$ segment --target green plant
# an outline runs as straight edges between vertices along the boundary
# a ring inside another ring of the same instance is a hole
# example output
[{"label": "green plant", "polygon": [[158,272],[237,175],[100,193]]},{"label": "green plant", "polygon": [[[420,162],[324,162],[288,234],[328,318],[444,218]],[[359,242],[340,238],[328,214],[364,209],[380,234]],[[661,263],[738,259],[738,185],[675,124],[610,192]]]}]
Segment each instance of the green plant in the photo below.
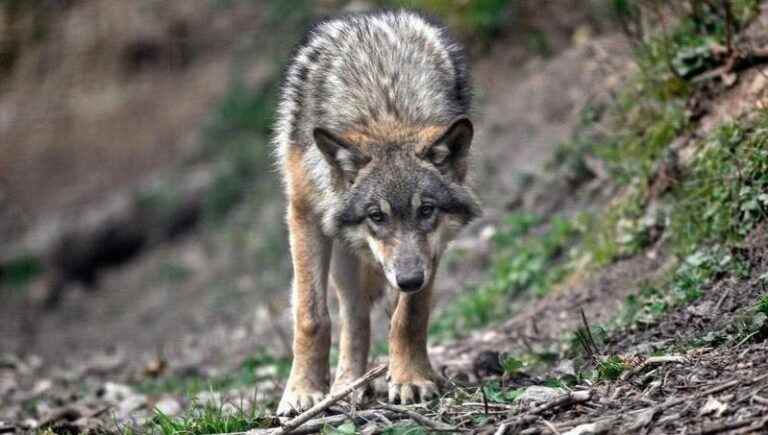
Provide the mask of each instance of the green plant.
[{"label": "green plant", "polygon": [[501,364],[505,376],[514,376],[524,367],[524,363],[519,359],[511,356],[506,356],[508,357],[502,359]]},{"label": "green plant", "polygon": [[617,380],[624,372],[627,368],[626,363],[619,356],[613,355],[598,362],[597,369],[598,378],[606,380]]},{"label": "green plant", "polygon": [[700,244],[715,243],[731,243],[742,239],[761,221],[768,217],[768,151],[765,144],[768,139],[768,115],[762,114],[754,121],[744,120],[731,123],[717,129],[710,139],[702,144],[702,148],[691,163],[689,173],[673,193],[675,204],[670,215],[670,228],[674,246],[683,254],[693,252]]},{"label": "green plant", "polygon": [[[495,250],[492,271],[493,275],[489,282],[473,291],[462,294],[449,308],[438,317],[431,327],[431,333],[437,336],[444,336],[453,334],[459,330],[481,326],[504,317],[510,313],[510,305],[511,299],[524,293],[536,296],[544,294],[567,274],[569,267],[562,259],[565,249],[576,241],[579,235],[578,229],[571,221],[561,217],[553,217],[547,223],[537,216],[527,213],[514,213],[507,218],[504,225],[494,237]],[[540,234],[530,234],[533,228],[540,226],[547,228]]]},{"label": "green plant", "polygon": [[191,408],[179,416],[169,416],[156,409],[154,418],[147,424],[146,431],[153,434],[172,435],[193,435],[219,433],[242,432],[252,429],[272,426],[272,418],[267,416],[263,409],[256,407],[249,408],[241,403],[236,405],[227,403],[201,405],[194,403]]},{"label": "green plant", "polygon": [[757,307],[757,311],[764,314],[768,316],[768,294],[764,294],[759,300]]},{"label": "green plant", "polygon": [[485,382],[482,387],[486,397],[490,402],[505,403],[512,403],[524,393],[525,388],[505,388],[499,381],[491,381]]}]

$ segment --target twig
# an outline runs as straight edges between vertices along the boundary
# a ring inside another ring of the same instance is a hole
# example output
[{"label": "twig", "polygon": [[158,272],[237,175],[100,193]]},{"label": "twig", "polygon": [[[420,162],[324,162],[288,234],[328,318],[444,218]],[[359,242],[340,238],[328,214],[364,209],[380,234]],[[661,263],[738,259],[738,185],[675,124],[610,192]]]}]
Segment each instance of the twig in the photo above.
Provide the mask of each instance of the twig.
[{"label": "twig", "polygon": [[749,426],[747,433],[749,433],[765,427],[768,422],[768,418],[762,417],[763,418],[758,418],[720,424],[692,434],[693,435],[710,435],[730,431],[744,427]]},{"label": "twig", "polygon": [[511,425],[511,423],[507,422],[505,422],[500,425],[494,433],[494,435],[505,435],[508,429]]},{"label": "twig", "polygon": [[415,421],[436,431],[447,432],[451,432],[458,431],[456,427],[437,421],[431,419],[407,408],[390,404],[379,402],[380,407],[387,410],[405,415]]},{"label": "twig", "polygon": [[543,420],[542,423],[551,431],[553,435],[560,435],[560,433],[553,424],[546,420]]},{"label": "twig", "polygon": [[513,405],[506,404],[500,403],[494,403],[488,402],[490,403],[470,402],[464,402],[461,406],[467,406],[484,407],[500,409],[510,410],[517,409],[517,407]]},{"label": "twig", "polygon": [[509,427],[530,424],[534,422],[538,419],[540,414],[557,407],[568,405],[575,403],[581,403],[589,401],[592,396],[592,390],[583,390],[581,391],[575,391],[561,396],[551,401],[538,406],[531,409],[523,415],[517,416],[503,422],[496,431],[494,435],[501,435],[505,434]]},{"label": "twig", "polygon": [[730,295],[731,289],[732,288],[728,287],[721,297],[720,297],[713,310],[714,314],[715,313],[719,312],[722,305],[727,297]]},{"label": "twig", "polygon": [[290,420],[283,425],[280,431],[275,434],[284,434],[289,433],[319,414],[338,401],[357,389],[368,384],[385,373],[387,367],[383,365],[371,370],[343,389],[330,395],[305,412]]},{"label": "twig", "polygon": [[768,399],[765,398],[758,395],[754,395],[753,397],[752,395],[752,401],[756,403],[760,404],[764,406],[768,406]]},{"label": "twig", "polygon": [[[354,415],[350,416],[343,414],[319,417],[308,421],[290,433],[295,435],[316,433],[327,427],[334,427],[350,420],[357,424],[376,418],[383,419],[392,423],[389,419],[394,420],[402,419],[402,416],[390,411],[376,410],[357,411]],[[281,432],[282,428],[270,428],[266,429],[254,429],[247,431],[213,434],[207,435],[275,435]]]},{"label": "twig", "polygon": [[644,370],[648,367],[654,365],[658,365],[667,363],[671,363],[684,364],[689,360],[682,356],[670,355],[662,356],[649,357],[638,366],[631,370],[627,371],[619,378],[623,381],[625,381]]}]

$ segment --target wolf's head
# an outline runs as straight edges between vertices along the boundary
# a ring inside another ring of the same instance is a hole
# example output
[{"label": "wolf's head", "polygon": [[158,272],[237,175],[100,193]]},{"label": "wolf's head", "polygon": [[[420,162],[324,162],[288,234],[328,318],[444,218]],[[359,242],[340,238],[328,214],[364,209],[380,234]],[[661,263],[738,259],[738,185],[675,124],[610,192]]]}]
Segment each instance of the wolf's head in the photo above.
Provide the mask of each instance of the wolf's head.
[{"label": "wolf's head", "polygon": [[391,286],[405,292],[416,292],[431,284],[441,255],[446,245],[461,227],[480,214],[478,203],[464,183],[468,166],[467,157],[473,134],[472,123],[465,117],[460,117],[444,128],[437,130],[439,135],[420,135],[406,135],[407,139],[375,143],[361,140],[356,143],[322,128],[314,129],[314,136],[316,144],[332,167],[338,183],[344,187],[344,194],[338,210],[329,217],[333,221],[329,223],[352,247],[370,258],[380,265]]}]

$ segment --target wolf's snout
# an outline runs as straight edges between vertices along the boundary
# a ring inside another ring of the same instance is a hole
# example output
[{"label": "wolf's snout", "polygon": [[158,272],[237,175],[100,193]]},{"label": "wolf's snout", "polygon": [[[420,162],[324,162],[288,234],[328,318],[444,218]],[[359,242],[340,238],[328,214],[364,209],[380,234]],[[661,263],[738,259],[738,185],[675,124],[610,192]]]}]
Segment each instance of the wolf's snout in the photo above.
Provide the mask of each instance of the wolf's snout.
[{"label": "wolf's snout", "polygon": [[406,292],[411,292],[416,291],[421,289],[424,283],[424,274],[422,270],[416,270],[405,273],[397,273],[397,284],[400,290]]}]

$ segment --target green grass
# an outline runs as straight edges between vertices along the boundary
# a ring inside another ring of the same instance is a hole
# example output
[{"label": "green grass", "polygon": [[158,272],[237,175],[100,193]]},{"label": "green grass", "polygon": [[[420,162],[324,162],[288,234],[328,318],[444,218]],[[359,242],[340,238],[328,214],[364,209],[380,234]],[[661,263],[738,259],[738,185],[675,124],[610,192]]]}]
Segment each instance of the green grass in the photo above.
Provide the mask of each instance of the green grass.
[{"label": "green grass", "polygon": [[762,296],[758,302],[757,307],[757,311],[764,314],[768,317],[768,294],[766,294]]},{"label": "green grass", "polygon": [[247,430],[274,426],[274,418],[266,416],[266,411],[257,407],[250,408],[242,403],[238,404],[219,403],[202,405],[196,404],[179,416],[168,416],[157,410],[151,421],[143,428],[143,432],[158,435],[197,435],[248,431]]},{"label": "green grass", "polygon": [[[440,338],[455,335],[457,331],[463,331],[485,325],[503,318],[511,313],[512,298],[524,294],[538,296],[543,295],[566,275],[569,266],[561,259],[565,256],[565,250],[577,239],[579,232],[570,220],[556,216],[547,221],[527,212],[509,215],[501,230],[494,237],[495,251],[491,278],[487,284],[460,295],[456,301],[432,323],[431,334]],[[545,230],[540,234],[531,234],[534,227],[540,227]]]},{"label": "green grass", "polygon": [[627,368],[626,363],[619,356],[613,355],[601,361],[597,365],[597,378],[603,380],[618,380]]},{"label": "green grass", "polygon": [[699,245],[709,243],[733,243],[743,239],[758,223],[768,217],[768,122],[768,114],[762,113],[755,121],[744,120],[734,122],[719,128],[710,139],[702,143],[688,173],[680,186],[674,191],[671,199],[674,203],[670,218],[670,228],[673,239],[672,243],[683,253],[691,252]]}]

